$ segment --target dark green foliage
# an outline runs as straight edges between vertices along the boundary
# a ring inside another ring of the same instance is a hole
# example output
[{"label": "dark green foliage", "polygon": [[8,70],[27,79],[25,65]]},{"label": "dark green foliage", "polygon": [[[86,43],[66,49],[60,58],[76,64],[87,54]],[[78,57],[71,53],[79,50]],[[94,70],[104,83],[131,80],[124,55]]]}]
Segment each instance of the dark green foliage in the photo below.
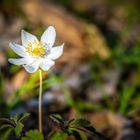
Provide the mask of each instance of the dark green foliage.
[{"label": "dark green foliage", "polygon": [[[89,135],[93,135],[102,136],[99,132],[97,132],[95,128],[92,126],[90,122],[84,119],[76,119],[75,121],[75,119],[68,121],[64,121],[64,120],[61,116],[57,114],[54,114],[49,117],[58,125],[58,126],[61,131],[62,134],[65,134],[63,133],[67,134],[67,136],[73,135],[77,140],[87,140],[87,136]],[[53,136],[54,138],[54,136],[52,133],[50,136],[49,134],[49,139]]]},{"label": "dark green foliage", "polygon": [[25,136],[20,139],[22,140],[44,140],[42,133],[37,130],[31,130],[27,132]]},{"label": "dark green foliage", "polygon": [[53,121],[62,126],[63,124],[64,126],[64,122],[62,117],[58,114],[54,114],[50,115],[50,117]]},{"label": "dark green foliage", "polygon": [[[54,114],[50,116],[50,117],[57,126],[57,129],[51,131],[47,137],[47,140],[66,140],[69,136],[75,137],[76,140],[87,140],[88,136],[91,135],[98,136],[102,136],[101,134],[97,132],[95,128],[92,126],[90,122],[84,119],[73,119],[69,121],[64,121],[64,120],[61,116],[57,114]],[[3,118],[0,119],[0,140],[8,140],[9,136],[12,134],[14,134],[16,138],[18,138],[21,140],[44,140],[44,137],[42,133],[37,130],[30,130],[26,132],[23,129],[24,125],[22,122],[23,120],[29,116],[30,115],[26,113],[22,115],[17,115],[13,116],[9,119]]]},{"label": "dark green foliage", "polygon": [[84,131],[92,134],[97,134],[95,133],[99,134],[95,131],[97,130],[90,124],[90,122],[84,119],[76,119],[78,120],[74,120],[70,123],[71,127],[74,127]]},{"label": "dark green foliage", "polygon": [[14,133],[16,137],[21,137],[23,134],[23,129],[24,125],[23,125],[22,121],[30,115],[28,113],[24,113],[24,114],[20,116],[21,115],[16,115],[11,117],[10,119],[2,118],[0,120],[0,138],[1,138],[0,140],[8,140],[8,138],[11,132],[12,132]]},{"label": "dark green foliage", "polygon": [[67,134],[66,134],[62,132],[56,132],[54,131],[50,133],[48,137],[49,140],[65,140],[67,138]]},{"label": "dark green foliage", "polygon": [[0,140],[8,140],[10,133],[11,135],[12,130],[13,129],[9,127],[8,129],[7,127],[7,130],[1,133],[0,136]]}]

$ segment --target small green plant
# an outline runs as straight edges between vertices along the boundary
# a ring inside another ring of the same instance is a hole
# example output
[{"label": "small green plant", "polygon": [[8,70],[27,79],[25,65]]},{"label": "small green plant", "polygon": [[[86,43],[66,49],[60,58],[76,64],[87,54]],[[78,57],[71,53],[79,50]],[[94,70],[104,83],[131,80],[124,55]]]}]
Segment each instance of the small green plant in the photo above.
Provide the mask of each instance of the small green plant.
[{"label": "small green plant", "polygon": [[26,135],[21,138],[21,140],[44,140],[44,138],[42,134],[42,133],[37,130],[31,130],[27,132]]},{"label": "small green plant", "polygon": [[49,117],[56,123],[58,128],[60,131],[61,132],[53,131],[52,131],[48,137],[49,140],[54,140],[54,137],[58,137],[60,135],[60,139],[58,140],[64,140],[61,136],[65,137],[66,138],[70,136],[76,137],[74,138],[77,140],[87,140],[88,136],[91,135],[96,135],[100,137],[103,137],[100,133],[96,131],[96,129],[92,126],[90,122],[84,119],[73,119],[69,121],[64,121],[64,120],[61,116],[57,114],[54,114]]},{"label": "small green plant", "polygon": [[0,119],[0,140],[8,140],[8,139],[12,133],[16,138],[17,138],[21,140],[60,140],[64,140],[71,136],[75,138],[77,140],[87,140],[88,136],[91,135],[96,135],[100,137],[103,137],[100,133],[96,131],[96,129],[92,126],[90,122],[84,119],[73,119],[69,121],[64,121],[64,120],[60,115],[56,114],[50,115],[50,117],[55,124],[54,126],[56,126],[49,134],[49,135],[45,137],[42,133],[37,130],[33,130],[25,131],[23,122],[29,115],[30,114],[26,113],[22,115],[17,115],[13,116],[9,119],[3,118]]},{"label": "small green plant", "polygon": [[0,138],[1,138],[0,140],[7,140],[11,133],[14,133],[16,137],[22,137],[20,136],[24,135],[24,129],[23,131],[24,124],[22,123],[29,115],[28,113],[24,113],[24,114],[20,116],[18,115],[13,116],[9,119],[5,118],[1,118],[0,121]]}]

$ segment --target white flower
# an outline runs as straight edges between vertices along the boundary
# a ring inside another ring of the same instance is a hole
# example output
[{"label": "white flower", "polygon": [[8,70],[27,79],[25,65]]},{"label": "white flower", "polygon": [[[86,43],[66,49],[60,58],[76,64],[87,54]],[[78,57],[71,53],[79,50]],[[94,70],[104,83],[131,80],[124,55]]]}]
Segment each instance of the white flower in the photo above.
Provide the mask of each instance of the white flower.
[{"label": "white flower", "polygon": [[64,44],[63,44],[59,46],[53,47],[55,41],[56,33],[55,28],[51,26],[47,28],[41,37],[40,41],[33,35],[23,30],[22,31],[21,33],[22,45],[19,45],[15,43],[10,43],[9,46],[14,52],[18,54],[21,58],[17,59],[13,59],[13,58],[8,59],[10,63],[17,65],[22,65],[25,69],[27,72],[32,73],[36,72],[38,69],[39,68],[40,68],[45,71],[47,71],[55,64],[54,60],[55,60],[62,55],[63,51],[63,48]]}]

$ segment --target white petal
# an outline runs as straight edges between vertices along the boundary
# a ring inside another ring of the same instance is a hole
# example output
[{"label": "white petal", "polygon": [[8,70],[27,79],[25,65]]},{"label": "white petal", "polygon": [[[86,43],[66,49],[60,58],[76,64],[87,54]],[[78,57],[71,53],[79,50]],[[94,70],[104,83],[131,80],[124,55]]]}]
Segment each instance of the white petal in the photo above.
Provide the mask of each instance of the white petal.
[{"label": "white petal", "polygon": [[45,31],[43,34],[41,38],[41,42],[42,42],[49,46],[50,48],[54,45],[56,34],[55,28],[53,26],[49,26]]},{"label": "white petal", "polygon": [[12,58],[8,59],[9,62],[16,65],[21,65],[31,63],[33,61],[29,58],[23,58],[15,59]]},{"label": "white petal", "polygon": [[64,44],[63,44],[59,46],[57,46],[52,48],[50,54],[46,57],[53,60],[54,60],[58,58],[62,55],[63,51]]},{"label": "white petal", "polygon": [[13,51],[19,55],[19,56],[24,57],[28,56],[28,54],[23,46],[19,45],[15,43],[10,43],[9,46]]},{"label": "white petal", "polygon": [[23,65],[23,66],[27,72],[32,73],[36,72],[38,70],[40,62],[39,60],[35,60],[34,62],[28,65]]},{"label": "white petal", "polygon": [[23,30],[22,30],[21,34],[22,44],[25,48],[29,42],[31,43],[35,41],[35,40],[38,41],[36,37],[36,36],[33,35]]},{"label": "white petal", "polygon": [[47,71],[56,63],[54,61],[47,59],[41,59],[40,66],[42,70]]}]

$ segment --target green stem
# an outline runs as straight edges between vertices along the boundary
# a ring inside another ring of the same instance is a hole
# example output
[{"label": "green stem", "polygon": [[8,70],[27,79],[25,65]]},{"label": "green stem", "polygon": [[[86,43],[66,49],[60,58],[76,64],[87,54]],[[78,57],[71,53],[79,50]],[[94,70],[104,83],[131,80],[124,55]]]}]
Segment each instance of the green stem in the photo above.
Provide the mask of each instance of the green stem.
[{"label": "green stem", "polygon": [[39,76],[40,82],[39,93],[39,97],[38,110],[39,126],[39,131],[42,132],[42,70],[39,69]]}]

